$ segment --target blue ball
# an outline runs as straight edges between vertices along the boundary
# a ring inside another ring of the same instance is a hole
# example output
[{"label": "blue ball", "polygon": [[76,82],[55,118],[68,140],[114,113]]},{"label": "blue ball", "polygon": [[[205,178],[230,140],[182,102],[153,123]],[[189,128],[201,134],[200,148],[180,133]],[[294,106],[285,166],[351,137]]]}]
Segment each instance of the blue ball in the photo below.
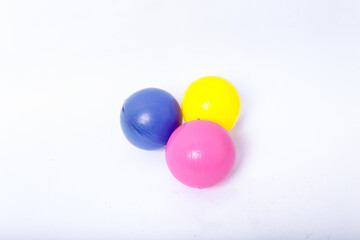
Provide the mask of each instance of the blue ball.
[{"label": "blue ball", "polygon": [[152,150],[164,147],[167,143],[170,136],[177,127],[181,125],[182,119],[181,110],[178,103],[173,96],[164,90],[153,88],[146,88],[131,95],[123,104],[120,116],[120,121],[122,130],[128,141],[137,147],[146,150]]}]

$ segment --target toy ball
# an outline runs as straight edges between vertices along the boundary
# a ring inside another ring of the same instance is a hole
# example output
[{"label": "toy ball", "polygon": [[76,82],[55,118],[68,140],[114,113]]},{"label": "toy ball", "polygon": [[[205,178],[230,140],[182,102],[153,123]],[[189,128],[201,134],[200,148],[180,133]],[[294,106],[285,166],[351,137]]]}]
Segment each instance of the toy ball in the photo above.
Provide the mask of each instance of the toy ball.
[{"label": "toy ball", "polygon": [[199,118],[201,119],[214,121],[224,127],[225,129],[230,130],[235,124],[239,116],[241,105],[239,96],[233,85],[225,79],[218,77],[211,76],[198,79],[189,86],[184,94],[181,106],[182,112],[185,122],[195,120]]},{"label": "toy ball", "polygon": [[153,88],[147,88],[134,93],[127,99],[125,101],[122,107],[120,118],[121,128],[128,141],[137,147],[146,150],[151,150],[160,148],[165,146],[171,134],[182,122],[181,110],[178,103],[173,96],[164,90]]},{"label": "toy ball", "polygon": [[223,127],[216,123],[205,120],[196,120],[185,123],[175,130],[171,136],[166,147],[165,155],[167,164],[173,176],[185,185],[196,188],[204,188],[212,186],[224,179],[228,175],[232,168],[235,160],[235,147],[231,137],[227,131]]}]

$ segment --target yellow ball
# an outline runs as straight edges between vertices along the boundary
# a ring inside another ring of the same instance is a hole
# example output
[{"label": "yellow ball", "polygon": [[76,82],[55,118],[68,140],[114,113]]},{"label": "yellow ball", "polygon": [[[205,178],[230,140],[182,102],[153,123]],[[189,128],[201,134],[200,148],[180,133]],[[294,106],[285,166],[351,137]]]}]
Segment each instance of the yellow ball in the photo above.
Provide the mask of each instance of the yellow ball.
[{"label": "yellow ball", "polygon": [[234,86],[226,80],[220,77],[208,76],[199,79],[192,83],[187,89],[182,100],[181,109],[185,122],[186,122],[198,119],[209,120],[218,123],[226,129],[229,130],[234,126],[239,116],[241,105],[239,96]]}]

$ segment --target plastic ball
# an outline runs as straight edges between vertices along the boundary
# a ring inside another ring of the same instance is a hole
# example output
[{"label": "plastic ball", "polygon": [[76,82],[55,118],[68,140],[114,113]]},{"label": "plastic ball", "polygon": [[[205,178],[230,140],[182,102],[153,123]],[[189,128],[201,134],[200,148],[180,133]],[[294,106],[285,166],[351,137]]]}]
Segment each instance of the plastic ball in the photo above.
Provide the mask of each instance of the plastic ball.
[{"label": "plastic ball", "polygon": [[134,93],[127,99],[125,101],[122,107],[120,118],[121,128],[128,141],[137,147],[146,150],[151,150],[161,148],[165,146],[170,136],[173,132],[182,122],[181,110],[179,105],[173,96],[164,90],[153,88],[147,88]]},{"label": "plastic ball", "polygon": [[224,79],[219,77],[210,76],[198,79],[189,86],[184,94],[181,106],[182,112],[185,122],[186,122],[198,119],[210,120],[222,125],[225,129],[230,130],[235,124],[239,116],[241,105],[240,98],[235,88],[231,83]]},{"label": "plastic ball", "polygon": [[212,186],[224,179],[228,175],[232,168],[235,161],[235,147],[231,137],[227,131],[223,127],[216,123],[205,120],[196,120],[185,123],[175,130],[171,136],[166,147],[166,161],[169,168],[174,177],[184,184],[191,187],[198,188],[204,188]]}]

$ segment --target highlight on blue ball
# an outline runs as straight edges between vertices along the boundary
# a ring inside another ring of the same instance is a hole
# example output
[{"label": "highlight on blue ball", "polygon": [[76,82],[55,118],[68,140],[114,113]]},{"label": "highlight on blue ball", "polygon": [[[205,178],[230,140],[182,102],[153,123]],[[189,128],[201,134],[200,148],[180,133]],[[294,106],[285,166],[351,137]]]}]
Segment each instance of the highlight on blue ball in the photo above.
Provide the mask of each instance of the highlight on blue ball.
[{"label": "highlight on blue ball", "polygon": [[128,141],[137,147],[146,150],[152,150],[161,148],[165,146],[170,136],[177,127],[181,125],[182,121],[181,109],[175,98],[169,93],[161,89],[153,88],[147,88],[136,92],[126,99],[122,107],[120,118],[121,128]]}]

